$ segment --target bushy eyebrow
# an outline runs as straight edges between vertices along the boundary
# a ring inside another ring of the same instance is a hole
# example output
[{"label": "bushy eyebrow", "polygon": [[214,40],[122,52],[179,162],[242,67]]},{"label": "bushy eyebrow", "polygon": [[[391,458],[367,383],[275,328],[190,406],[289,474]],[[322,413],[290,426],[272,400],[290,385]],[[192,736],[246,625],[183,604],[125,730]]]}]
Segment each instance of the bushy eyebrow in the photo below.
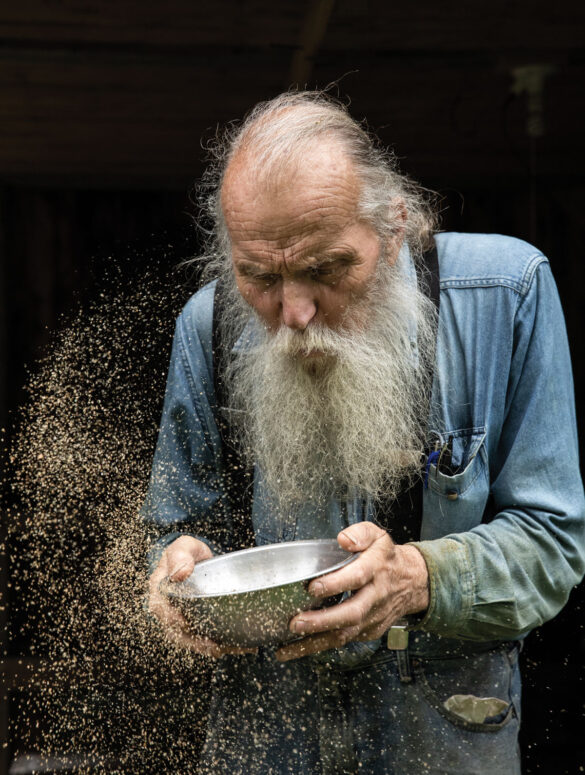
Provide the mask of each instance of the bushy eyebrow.
[{"label": "bushy eyebrow", "polygon": [[[292,271],[295,272],[300,272],[333,264],[349,265],[356,260],[356,255],[354,250],[345,248],[335,248],[325,251],[322,255],[316,256],[310,256],[304,259],[299,259],[296,263]],[[284,262],[275,263],[271,262],[266,263],[251,257],[235,258],[235,263],[239,271],[253,273],[278,273]]]}]

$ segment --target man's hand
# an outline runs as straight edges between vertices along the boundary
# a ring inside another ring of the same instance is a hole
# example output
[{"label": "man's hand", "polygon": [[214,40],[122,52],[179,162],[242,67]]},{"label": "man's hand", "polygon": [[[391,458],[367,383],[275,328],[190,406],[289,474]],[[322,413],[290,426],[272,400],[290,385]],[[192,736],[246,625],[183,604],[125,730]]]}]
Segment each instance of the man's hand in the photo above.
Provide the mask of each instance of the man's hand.
[{"label": "man's hand", "polygon": [[169,640],[179,646],[207,656],[220,657],[226,654],[235,654],[255,652],[255,649],[250,649],[222,646],[207,638],[194,634],[182,614],[159,591],[159,584],[167,575],[172,582],[184,581],[192,572],[196,563],[213,556],[212,552],[205,543],[190,536],[182,536],[169,545],[164,552],[157,567],[150,577],[149,586],[149,610],[161,623]]},{"label": "man's hand", "polygon": [[290,621],[290,630],[308,637],[279,649],[276,656],[283,661],[343,646],[351,641],[367,641],[377,639],[403,616],[424,611],[429,605],[428,574],[425,560],[415,547],[407,545],[395,545],[386,531],[370,522],[363,522],[348,527],[338,535],[338,543],[346,550],[363,554],[346,567],[310,582],[309,591],[313,596],[330,596],[352,590],[352,595],[340,604],[315,611],[301,612]]}]

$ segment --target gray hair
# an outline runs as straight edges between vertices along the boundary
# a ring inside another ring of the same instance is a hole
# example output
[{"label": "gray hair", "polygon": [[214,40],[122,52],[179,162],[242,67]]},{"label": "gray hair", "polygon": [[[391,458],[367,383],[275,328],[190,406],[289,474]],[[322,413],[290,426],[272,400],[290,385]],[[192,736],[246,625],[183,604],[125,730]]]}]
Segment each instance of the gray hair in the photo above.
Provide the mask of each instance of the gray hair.
[{"label": "gray hair", "polygon": [[204,275],[208,280],[226,271],[226,263],[230,257],[230,243],[221,205],[221,191],[227,167],[238,153],[251,150],[260,175],[277,175],[292,163],[300,164],[304,151],[317,139],[325,137],[337,141],[352,162],[361,185],[360,200],[361,217],[375,228],[382,239],[393,236],[398,221],[392,210],[392,203],[406,210],[405,237],[413,256],[417,257],[430,247],[438,224],[433,194],[398,171],[394,153],[380,145],[379,140],[349,115],[347,107],[324,92],[317,91],[286,92],[271,100],[260,103],[249,113],[241,124],[228,126],[209,146],[211,161],[203,177],[198,196],[198,202],[211,227],[203,232],[207,239],[204,260],[206,264]]}]

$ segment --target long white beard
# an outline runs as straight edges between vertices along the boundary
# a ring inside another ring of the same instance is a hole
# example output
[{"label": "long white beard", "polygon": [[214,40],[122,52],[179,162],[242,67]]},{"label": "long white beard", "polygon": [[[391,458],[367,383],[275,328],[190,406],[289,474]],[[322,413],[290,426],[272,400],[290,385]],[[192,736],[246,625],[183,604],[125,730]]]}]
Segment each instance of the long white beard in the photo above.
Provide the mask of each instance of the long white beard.
[{"label": "long white beard", "polygon": [[[231,407],[242,411],[245,419],[239,426],[239,441],[248,461],[258,463],[268,488],[282,508],[290,508],[307,501],[322,502],[332,497],[394,497],[406,478],[417,474],[424,445],[430,387],[430,366],[434,353],[435,310],[433,304],[396,269],[381,261],[367,300],[348,313],[344,330],[336,331],[312,324],[304,333],[283,327],[273,335],[258,324],[259,345],[235,360],[227,373]],[[324,359],[308,359],[302,355],[315,350],[325,354]],[[412,346],[408,326],[416,325],[417,347]]]}]

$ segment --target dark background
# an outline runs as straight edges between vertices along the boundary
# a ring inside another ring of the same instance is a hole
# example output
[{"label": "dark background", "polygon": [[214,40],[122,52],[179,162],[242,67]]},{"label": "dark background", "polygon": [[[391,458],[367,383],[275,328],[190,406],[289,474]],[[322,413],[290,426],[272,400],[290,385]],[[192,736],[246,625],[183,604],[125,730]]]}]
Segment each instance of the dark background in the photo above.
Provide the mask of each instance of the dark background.
[{"label": "dark background", "polygon": [[[337,92],[401,158],[402,169],[442,196],[444,229],[511,234],[534,243],[549,256],[563,302],[572,349],[578,410],[582,416],[585,374],[583,333],[585,208],[583,139],[585,134],[585,4],[569,1],[511,0],[393,3],[386,0],[217,0],[212,4],[188,0],[93,0],[19,0],[0,9],[0,421],[8,448],[29,367],[45,352],[52,333],[79,301],[93,296],[112,265],[125,283],[151,262],[165,269],[198,250],[188,191],[205,164],[201,142],[213,137],[216,125],[240,117],[257,102],[294,85],[321,87],[338,80]],[[576,773],[585,769],[584,591],[580,587],[560,616],[529,637],[524,654],[525,691],[523,743],[526,772]],[[8,607],[0,607],[4,688],[0,718],[0,774],[23,749],[18,734],[7,732],[24,694],[36,691],[30,681],[37,664],[18,637],[8,637],[17,603],[8,585],[5,561],[0,582]],[[165,324],[171,336],[173,309]]]}]

